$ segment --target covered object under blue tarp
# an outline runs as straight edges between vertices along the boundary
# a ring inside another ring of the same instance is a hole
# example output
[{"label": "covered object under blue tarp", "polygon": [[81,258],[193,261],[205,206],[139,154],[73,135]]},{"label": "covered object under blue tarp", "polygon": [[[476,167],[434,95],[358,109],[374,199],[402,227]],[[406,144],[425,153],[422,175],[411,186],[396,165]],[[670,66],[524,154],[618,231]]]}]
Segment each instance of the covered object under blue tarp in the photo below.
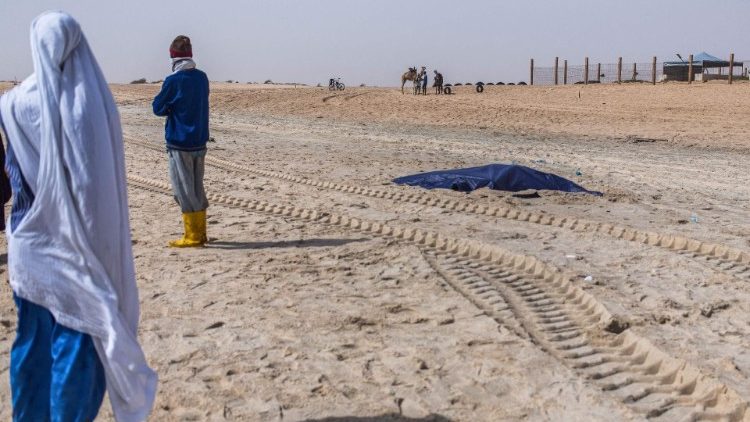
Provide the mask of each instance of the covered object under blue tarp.
[{"label": "covered object under blue tarp", "polygon": [[484,166],[460,169],[435,171],[397,178],[392,181],[400,185],[418,186],[428,189],[440,188],[468,192],[485,187],[492,189],[516,192],[526,190],[552,190],[579,193],[585,193],[600,196],[600,192],[589,191],[571,181],[553,174],[543,172],[527,167],[519,165],[491,164]]}]

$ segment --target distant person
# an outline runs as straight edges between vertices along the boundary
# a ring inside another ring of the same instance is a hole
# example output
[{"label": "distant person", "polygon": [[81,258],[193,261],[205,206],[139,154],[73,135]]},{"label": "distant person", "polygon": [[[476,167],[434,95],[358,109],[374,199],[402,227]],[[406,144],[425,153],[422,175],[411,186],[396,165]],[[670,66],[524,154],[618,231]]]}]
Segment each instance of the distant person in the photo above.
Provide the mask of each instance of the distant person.
[{"label": "distant person", "polygon": [[434,70],[434,81],[433,85],[435,88],[435,93],[438,94],[442,94],[443,92],[443,77],[441,73],[440,73],[436,70]]},{"label": "distant person", "polygon": [[160,92],[153,101],[153,113],[167,118],[165,135],[170,177],[175,199],[181,208],[184,227],[183,238],[169,242],[169,247],[201,247],[207,242],[206,223],[206,210],[209,204],[205,193],[203,180],[204,174],[205,158],[209,136],[209,82],[205,73],[197,69],[192,57],[192,47],[190,38],[180,35],[175,38],[169,49],[173,73],[165,79]]},{"label": "distant person", "polygon": [[31,25],[31,52],[35,73],[0,98],[0,124],[7,136],[8,146],[5,165],[14,196],[7,235],[9,279],[18,314],[16,336],[10,351],[9,367],[13,421],[94,421],[107,390],[115,418],[120,421],[142,421],[148,417],[155,397],[157,377],[148,366],[137,338],[139,302],[135,279],[129,222],[122,131],[116,104],[79,24],[65,12],[47,12],[36,18]]},{"label": "distant person", "polygon": [[428,75],[425,66],[422,66],[421,75],[421,91],[422,95],[426,95],[428,83]]}]

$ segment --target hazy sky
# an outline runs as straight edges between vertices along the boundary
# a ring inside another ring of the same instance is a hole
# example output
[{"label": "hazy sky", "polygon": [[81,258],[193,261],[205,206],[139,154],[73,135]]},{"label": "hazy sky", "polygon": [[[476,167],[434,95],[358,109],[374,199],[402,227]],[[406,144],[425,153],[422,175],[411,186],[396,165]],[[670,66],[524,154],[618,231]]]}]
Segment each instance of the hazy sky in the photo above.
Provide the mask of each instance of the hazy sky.
[{"label": "hazy sky", "polygon": [[587,54],[593,62],[612,63],[618,58],[648,62],[654,54],[662,60],[675,60],[674,53],[688,54],[704,51],[723,58],[733,51],[738,59],[749,58],[750,0],[638,0],[622,1],[600,0],[474,0],[459,1],[323,0],[247,0],[115,1],[103,0],[0,0],[0,80],[22,79],[32,71],[29,44],[29,24],[36,15],[47,9],[64,9],[78,19],[109,81],[125,83],[137,78],[162,79],[169,71],[168,46],[176,34],[191,36],[197,63],[214,80],[265,81],[317,83],[338,75],[349,85],[397,85],[401,74],[409,65],[425,65],[443,72],[447,81],[519,81],[528,79],[528,58],[535,57],[538,66],[551,64],[555,56],[568,59],[570,64],[581,63]]}]

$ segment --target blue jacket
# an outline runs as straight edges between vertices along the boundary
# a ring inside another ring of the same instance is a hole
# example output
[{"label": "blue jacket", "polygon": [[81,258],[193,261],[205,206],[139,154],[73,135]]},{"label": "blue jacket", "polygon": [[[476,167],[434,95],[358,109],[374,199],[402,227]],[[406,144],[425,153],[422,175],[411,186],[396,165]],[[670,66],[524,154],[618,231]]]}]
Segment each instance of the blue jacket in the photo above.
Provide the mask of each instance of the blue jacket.
[{"label": "blue jacket", "polygon": [[209,82],[205,73],[196,69],[178,71],[167,77],[162,85],[161,92],[157,95],[152,104],[154,114],[167,117],[165,139],[168,148],[185,151],[196,151],[204,149],[209,138]]}]

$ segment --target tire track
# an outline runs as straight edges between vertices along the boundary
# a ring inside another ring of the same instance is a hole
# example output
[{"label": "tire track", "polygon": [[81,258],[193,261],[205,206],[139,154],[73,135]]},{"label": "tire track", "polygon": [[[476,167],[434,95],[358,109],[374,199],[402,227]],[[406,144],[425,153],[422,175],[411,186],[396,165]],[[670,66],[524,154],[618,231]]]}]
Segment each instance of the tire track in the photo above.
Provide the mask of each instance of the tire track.
[{"label": "tire track", "polygon": [[[430,206],[464,213],[503,218],[511,220],[567,229],[579,232],[588,232],[606,235],[613,238],[656,247],[672,251],[688,258],[695,259],[717,271],[724,273],[741,280],[750,281],[750,253],[724,245],[700,241],[683,236],[666,234],[640,230],[624,226],[595,222],[577,218],[529,212],[504,206],[481,205],[466,201],[447,198],[439,198],[430,194],[406,192],[397,192],[343,184],[297,176],[245,166],[211,156],[206,156],[205,163],[227,171],[238,172],[304,185],[398,202]],[[129,143],[155,150],[163,150],[151,144],[126,136]]]},{"label": "tire track", "polygon": [[[438,233],[374,222],[342,215],[297,207],[210,193],[208,197],[213,203],[249,211],[338,227],[418,246],[425,258],[442,277],[461,294],[500,323],[532,341],[584,377],[593,380],[604,390],[614,395],[636,412],[647,417],[668,420],[705,420],[750,421],[747,402],[727,386],[703,374],[685,361],[668,356],[648,341],[627,330],[625,325],[591,295],[575,285],[555,268],[547,265],[534,257],[514,254],[499,247],[469,240],[452,238]],[[136,176],[128,175],[129,184],[140,188],[171,195],[169,184]]]},{"label": "tire track", "polygon": [[[472,258],[455,258],[441,252],[429,251],[424,253],[426,259],[441,276],[460,286],[480,303],[479,307],[497,320],[495,313],[512,312],[521,323],[533,342],[585,378],[593,381],[604,390],[611,393],[637,413],[651,419],[670,420],[748,420],[747,406],[738,395],[739,402],[727,405],[715,405],[711,408],[705,407],[706,402],[719,403],[727,387],[702,375],[682,361],[670,357],[645,340],[629,332],[615,319],[604,326],[595,309],[595,302],[576,295],[571,290],[549,285],[538,277],[530,277],[507,268],[497,268]],[[493,304],[493,291],[506,298],[507,306]]]}]

